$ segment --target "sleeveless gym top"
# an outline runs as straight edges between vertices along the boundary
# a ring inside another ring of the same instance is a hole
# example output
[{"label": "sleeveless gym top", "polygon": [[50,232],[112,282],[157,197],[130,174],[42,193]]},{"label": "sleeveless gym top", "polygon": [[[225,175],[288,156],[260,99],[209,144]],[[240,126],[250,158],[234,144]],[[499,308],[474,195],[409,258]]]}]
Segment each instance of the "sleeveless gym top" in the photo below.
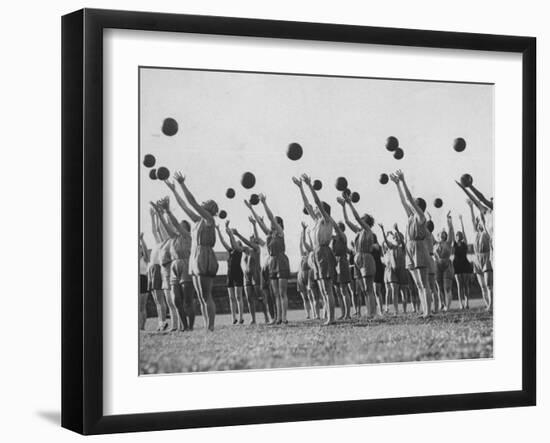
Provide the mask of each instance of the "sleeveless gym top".
[{"label": "sleeveless gym top", "polygon": [[193,228],[192,235],[192,244],[200,246],[214,247],[216,241],[215,226],[213,222],[209,225],[205,219],[201,218],[201,220],[196,223]]},{"label": "sleeveless gym top", "polygon": [[486,231],[480,232],[478,231],[476,234],[476,239],[474,243],[474,251],[476,254],[479,253],[490,253],[491,245],[490,237],[489,235]]},{"label": "sleeveless gym top", "polygon": [[437,245],[436,248],[436,252],[439,257],[441,260],[445,260],[450,259],[451,254],[452,250],[450,245],[448,241],[442,242],[444,241],[440,241]]},{"label": "sleeveless gym top", "polygon": [[363,253],[372,253],[372,249],[374,242],[374,237],[373,232],[369,230],[362,229],[356,234],[355,241],[355,246],[356,252]]},{"label": "sleeveless gym top", "polygon": [[431,255],[433,255],[434,243],[434,238],[432,233],[426,230],[426,236],[425,241],[427,246],[428,252]]},{"label": "sleeveless gym top", "polygon": [[335,256],[339,257],[346,256],[347,252],[347,239],[344,233],[340,234],[342,235],[336,235],[333,237],[332,244],[332,250]]},{"label": "sleeveless gym top", "polygon": [[231,249],[229,252],[229,256],[227,261],[228,265],[228,272],[227,270],[228,275],[231,275],[236,272],[238,273],[242,272],[241,266],[242,252],[235,249]]},{"label": "sleeveless gym top", "polygon": [[468,247],[466,243],[464,242],[457,243],[456,240],[453,244],[454,250],[454,260],[458,263],[469,263],[467,259],[467,255]]},{"label": "sleeveless gym top", "polygon": [[249,272],[254,270],[260,267],[260,251],[252,248],[248,248],[245,253],[245,269]]},{"label": "sleeveless gym top", "polygon": [[427,236],[426,222],[422,223],[420,222],[415,214],[412,214],[408,219],[407,225],[407,229],[408,239],[412,241],[417,241],[424,240]]},{"label": "sleeveless gym top", "polygon": [[301,260],[300,269],[301,271],[305,272],[311,269],[310,268],[308,261],[308,255],[310,254],[305,254],[307,255],[302,256]]},{"label": "sleeveless gym top", "polygon": [[285,245],[284,236],[280,235],[276,231],[272,231],[268,234],[267,239],[267,247],[269,255],[273,257],[285,253]]},{"label": "sleeveless gym top", "polygon": [[191,251],[191,234],[187,232],[183,234],[179,234],[171,243],[170,250],[172,260],[181,259],[185,259],[189,258]]},{"label": "sleeveless gym top", "polygon": [[313,239],[317,241],[319,246],[328,246],[332,239],[332,227],[331,223],[326,221],[322,218],[318,218],[315,223],[312,230],[312,235]]}]

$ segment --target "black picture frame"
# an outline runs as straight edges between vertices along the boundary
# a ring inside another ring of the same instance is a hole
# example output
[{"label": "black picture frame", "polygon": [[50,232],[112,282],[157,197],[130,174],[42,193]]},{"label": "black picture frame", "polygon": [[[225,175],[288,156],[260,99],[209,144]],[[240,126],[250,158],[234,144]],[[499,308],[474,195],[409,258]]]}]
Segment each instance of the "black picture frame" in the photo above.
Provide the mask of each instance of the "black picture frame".
[{"label": "black picture frame", "polygon": [[[524,406],[536,405],[536,85],[536,38],[526,37],[402,29],[191,15],[83,9],[64,16],[62,24],[62,426],[83,434],[94,434],[325,419]],[[103,264],[103,146],[103,30],[109,28],[308,40],[509,52],[522,54],[523,79],[522,116],[523,199],[522,268],[522,390],[501,392],[484,392],[465,394],[264,406],[106,416],[103,412],[102,274]]]}]

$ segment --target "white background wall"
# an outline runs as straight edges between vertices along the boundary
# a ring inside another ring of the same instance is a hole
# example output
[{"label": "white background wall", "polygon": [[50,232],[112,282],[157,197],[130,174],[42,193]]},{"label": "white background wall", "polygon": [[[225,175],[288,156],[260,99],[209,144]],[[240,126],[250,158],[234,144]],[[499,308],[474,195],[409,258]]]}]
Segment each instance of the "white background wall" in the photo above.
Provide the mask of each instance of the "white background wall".
[{"label": "white background wall", "polygon": [[[83,438],[59,427],[60,395],[60,22],[61,15],[82,7],[142,10],[342,23],[381,26],[537,36],[538,44],[539,202],[549,194],[548,181],[542,178],[543,167],[550,168],[542,155],[544,123],[550,121],[550,115],[543,108],[550,103],[549,92],[543,88],[542,79],[550,75],[550,31],[545,3],[533,1],[507,2],[463,0],[459,2],[421,1],[356,2],[341,0],[337,2],[275,1],[163,1],[124,0],[91,1],[3,2],[0,47],[0,118],[2,230],[0,236],[4,308],[13,303],[14,309],[4,311],[0,324],[0,399],[1,417],[0,434],[3,441],[70,441]],[[300,423],[106,436],[94,440],[149,441],[180,441],[187,439],[206,441],[266,442],[305,439],[328,441],[341,438],[394,441],[453,442],[465,439],[501,441],[548,441],[547,419],[550,415],[549,353],[547,344],[550,328],[541,315],[549,305],[545,297],[548,285],[539,277],[538,407],[528,408]],[[540,250],[549,247],[549,237],[539,229],[539,276],[549,263],[548,257],[542,257]],[[548,206],[539,205],[539,226],[547,225]]]}]

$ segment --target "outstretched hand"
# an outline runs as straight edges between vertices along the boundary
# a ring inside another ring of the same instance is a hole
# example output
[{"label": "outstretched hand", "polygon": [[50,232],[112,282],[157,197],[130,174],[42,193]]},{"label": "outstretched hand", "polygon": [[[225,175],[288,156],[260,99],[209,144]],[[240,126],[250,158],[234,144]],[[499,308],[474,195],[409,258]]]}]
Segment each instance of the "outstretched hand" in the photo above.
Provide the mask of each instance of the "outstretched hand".
[{"label": "outstretched hand", "polygon": [[185,181],[185,175],[184,175],[179,171],[178,171],[174,173],[173,177],[178,183],[183,184]]},{"label": "outstretched hand", "polygon": [[342,207],[344,207],[346,202],[342,197],[337,197],[336,200]]},{"label": "outstretched hand", "polygon": [[447,214],[447,219],[453,218],[451,216],[451,211],[449,210]]},{"label": "outstretched hand", "polygon": [[292,180],[294,184],[300,188],[302,187],[302,183],[301,179],[300,179],[296,177],[292,177]]},{"label": "outstretched hand", "polygon": [[225,223],[226,230],[227,229],[229,229],[230,220],[226,220]]},{"label": "outstretched hand", "polygon": [[391,181],[392,181],[396,184],[400,183],[399,182],[399,178],[396,174],[392,173],[390,173],[389,176]]},{"label": "outstretched hand", "polygon": [[254,225],[256,224],[256,220],[251,216],[249,216],[248,219],[251,224]]},{"label": "outstretched hand", "polygon": [[308,226],[307,225],[305,222],[301,222],[302,229],[305,230],[306,230]]},{"label": "outstretched hand", "polygon": [[469,199],[467,199],[466,202],[471,209],[473,206],[473,202]]},{"label": "outstretched hand", "polygon": [[251,203],[247,200],[245,198],[244,203],[247,207],[247,208],[252,209],[252,207]]},{"label": "outstretched hand", "polygon": [[311,177],[304,173],[301,177],[304,183],[305,181],[306,185],[311,186]]},{"label": "outstretched hand", "polygon": [[262,193],[261,193],[258,195],[260,202],[265,203],[266,201],[266,195]]},{"label": "outstretched hand", "polygon": [[398,178],[400,181],[404,181],[405,177],[403,172],[401,171],[403,170],[398,169],[395,173],[395,174]]}]

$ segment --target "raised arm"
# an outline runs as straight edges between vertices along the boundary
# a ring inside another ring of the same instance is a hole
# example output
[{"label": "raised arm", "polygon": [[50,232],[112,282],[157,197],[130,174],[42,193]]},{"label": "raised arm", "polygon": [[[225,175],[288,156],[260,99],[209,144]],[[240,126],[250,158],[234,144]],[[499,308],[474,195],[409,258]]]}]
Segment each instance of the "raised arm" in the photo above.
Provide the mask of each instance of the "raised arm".
[{"label": "raised arm", "polygon": [[144,239],[144,234],[142,233],[140,233],[139,239],[142,252],[144,260],[148,264],[150,260],[149,251],[147,247],[146,243]]},{"label": "raised arm", "polygon": [[450,210],[447,214],[448,233],[448,237],[447,242],[450,246],[453,243],[455,234],[454,229],[453,222]]},{"label": "raised arm", "polygon": [[237,229],[236,230],[235,228],[231,230],[232,234],[241,240],[245,245],[254,250],[257,251],[259,250],[259,246],[258,245],[251,242],[239,233]]},{"label": "raised arm", "polygon": [[345,201],[349,206],[357,222],[361,228],[367,231],[371,231],[371,227],[362,220],[354,206],[353,203],[349,197],[345,197],[344,199]]},{"label": "raised arm", "polygon": [[227,220],[225,224],[226,228],[226,233],[228,234],[230,241],[231,247],[235,250],[242,252],[242,248],[238,243],[235,238],[232,231],[229,227],[229,220]]},{"label": "raised arm", "polygon": [[200,220],[200,216],[189,207],[182,198],[177,191],[174,183],[167,180],[165,180],[165,183],[172,192],[174,196],[176,201],[182,209],[191,220],[196,223]]},{"label": "raised arm", "polygon": [[[263,220],[257,213],[250,203],[246,200],[244,200],[245,205],[246,205],[251,212],[253,217],[256,222],[260,227],[266,236],[267,235],[268,235],[270,231],[265,224]],[[256,232],[256,224],[254,224],[254,228]]]},{"label": "raised arm", "polygon": [[209,222],[214,222],[214,218],[212,214],[205,209],[199,204],[194,196],[187,187],[185,183],[185,176],[178,172],[174,174],[174,179],[179,183],[185,197],[191,206],[201,218],[205,219]]},{"label": "raised arm", "polygon": [[162,210],[163,212],[166,204],[166,200],[162,200],[157,203],[159,204],[152,206],[156,209],[158,217],[158,221],[160,222],[160,226],[162,226],[163,231],[166,235],[166,238],[174,238],[177,234],[169,225],[166,221],[163,216]]},{"label": "raised arm", "polygon": [[157,244],[161,242],[162,241],[159,236],[156,219],[155,220],[156,215],[156,211],[151,207],[149,208],[151,223],[151,228],[154,239]]},{"label": "raised arm", "polygon": [[350,221],[348,216],[346,207],[346,203],[344,199],[338,196],[337,201],[341,206],[342,207],[345,224],[349,227],[352,232],[356,233],[360,231],[360,227],[356,225],[352,222]]},{"label": "raised arm", "polygon": [[169,208],[164,210],[168,218],[171,223],[172,227],[174,227],[180,235],[184,236],[184,237],[189,235],[189,232],[184,229],[173,214]]},{"label": "raised arm", "polygon": [[471,200],[467,200],[467,203],[469,207],[470,211],[471,219],[474,232],[477,232],[477,225],[475,217],[474,209],[473,208],[473,204]]},{"label": "raised arm", "polygon": [[390,243],[388,240],[383,224],[379,223],[379,226],[381,230],[384,242],[382,243],[384,244],[389,248],[391,248]]},{"label": "raised arm", "polygon": [[400,181],[402,185],[405,196],[410,208],[415,212],[421,223],[425,223],[426,219],[424,212],[418,205],[413,197],[405,180],[405,176],[401,170],[397,170],[396,174]]},{"label": "raised arm", "polygon": [[459,182],[455,180],[455,182],[464,192],[467,196],[470,201],[481,211],[479,212],[484,212],[486,209],[473,193],[467,188],[465,187]]},{"label": "raised arm", "polygon": [[303,188],[303,184],[301,179],[294,177],[292,179],[293,182],[299,189],[304,206],[309,216],[315,220],[317,218],[314,212],[312,205],[310,204],[308,199]]},{"label": "raised arm", "polygon": [[311,178],[307,175],[303,173],[302,178],[308,187],[321,214],[321,215],[326,222],[330,222],[333,227],[338,235],[341,235],[342,233],[334,219],[331,216],[325,209],[323,202],[320,199],[317,192],[312,185]]},{"label": "raised arm", "polygon": [[413,212],[406,199],[402,189],[401,189],[399,177],[395,174],[390,174],[390,178],[396,185],[401,203],[407,215],[408,218]]},{"label": "raised arm", "polygon": [[481,203],[491,210],[493,210],[493,202],[489,200],[472,184],[469,187]]},{"label": "raised arm", "polygon": [[304,242],[304,245],[309,253],[310,252],[313,250],[313,242],[312,240],[310,231],[307,231],[307,236],[309,240],[309,243]]},{"label": "raised arm", "polygon": [[275,229],[280,236],[284,235],[284,232],[281,226],[279,225],[267,203],[265,194],[261,193],[263,194],[259,194],[260,202],[261,202],[268,217],[271,223],[272,227],[272,229]]},{"label": "raised arm", "polygon": [[300,255],[303,256],[307,254],[307,251],[305,247],[305,241],[307,226],[306,224],[302,222],[302,228],[300,236],[300,246],[299,244],[300,250]]},{"label": "raised arm", "polygon": [[218,236],[224,248],[229,252],[231,251],[231,249],[229,245],[224,238],[219,227],[220,226],[216,224],[216,230],[218,234]]}]

